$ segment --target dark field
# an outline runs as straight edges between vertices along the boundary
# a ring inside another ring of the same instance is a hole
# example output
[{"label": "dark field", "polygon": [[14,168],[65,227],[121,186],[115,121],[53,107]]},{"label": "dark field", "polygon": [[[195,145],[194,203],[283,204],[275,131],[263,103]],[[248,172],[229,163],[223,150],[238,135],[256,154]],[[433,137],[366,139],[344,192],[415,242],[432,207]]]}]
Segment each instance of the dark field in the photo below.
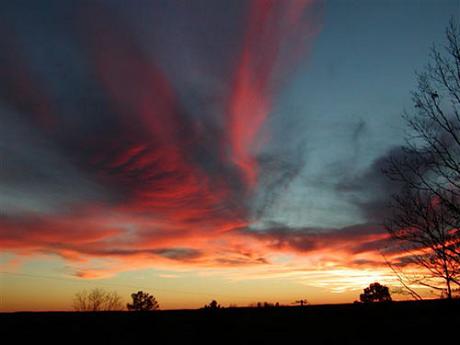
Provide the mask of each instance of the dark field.
[{"label": "dark field", "polygon": [[257,308],[233,308],[218,310],[190,310],[137,313],[124,312],[90,313],[53,312],[47,313],[22,313],[0,314],[1,334],[0,338],[3,344],[55,343],[68,344],[191,344],[199,343],[214,344],[230,343],[235,344],[423,344],[440,344],[448,341],[452,344],[459,344],[460,324],[460,300],[452,303],[445,301],[404,302],[385,304],[359,305],[330,305],[299,307]]}]

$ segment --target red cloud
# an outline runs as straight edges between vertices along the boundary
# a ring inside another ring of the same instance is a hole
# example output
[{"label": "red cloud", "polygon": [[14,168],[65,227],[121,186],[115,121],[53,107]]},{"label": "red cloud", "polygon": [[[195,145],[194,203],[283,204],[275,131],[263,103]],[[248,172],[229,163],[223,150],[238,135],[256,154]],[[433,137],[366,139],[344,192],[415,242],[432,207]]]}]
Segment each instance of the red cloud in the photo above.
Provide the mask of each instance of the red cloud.
[{"label": "red cloud", "polygon": [[[294,1],[290,2],[255,0],[251,4],[247,20],[247,29],[235,74],[228,112],[229,141],[232,161],[239,167],[250,189],[256,185],[258,174],[258,165],[254,156],[261,142],[260,133],[273,104],[273,93],[281,79],[281,73],[291,69],[294,63],[311,43],[311,35],[316,29],[316,23],[301,17],[306,13],[312,10],[313,1]],[[282,55],[289,50],[289,56]]]},{"label": "red cloud", "polygon": [[[111,272],[159,262],[168,264],[221,266],[270,264],[270,254],[286,253],[301,256],[321,255],[332,257],[343,254],[343,262],[350,262],[364,253],[377,253],[372,243],[386,239],[384,234],[358,228],[345,229],[312,235],[308,232],[288,231],[271,231],[257,235],[240,229],[251,227],[245,200],[254,189],[258,176],[258,168],[255,156],[262,128],[273,105],[273,92],[279,77],[285,72],[283,62],[297,59],[296,55],[284,57],[287,46],[301,47],[298,53],[308,47],[309,39],[301,36],[311,32],[316,23],[305,22],[303,15],[313,4],[309,1],[253,1],[247,19],[247,27],[228,98],[224,134],[213,141],[202,136],[201,123],[188,117],[172,85],[155,60],[146,53],[126,31],[116,30],[112,18],[101,10],[85,18],[85,27],[82,37],[89,64],[93,65],[97,82],[103,90],[114,121],[97,136],[69,135],[70,145],[63,134],[55,141],[64,140],[63,150],[77,147],[79,152],[72,157],[81,169],[115,195],[110,203],[78,210],[74,207],[65,214],[0,218],[0,247],[14,251],[55,253],[69,259],[108,258],[119,260],[117,268],[109,268]],[[83,277],[96,276],[91,269],[77,273]],[[234,174],[235,165],[240,174]],[[217,147],[209,147],[210,141]]]},{"label": "red cloud", "polygon": [[135,39],[126,32],[114,31],[111,19],[101,13],[96,19],[92,13],[85,37],[96,37],[88,46],[90,60],[94,61],[98,77],[118,114],[121,127],[118,138],[112,138],[109,142],[91,143],[89,149],[92,153],[91,161],[97,168],[99,177],[102,181],[126,190],[127,198],[117,207],[118,211],[124,212],[148,214],[158,222],[168,222],[168,228],[203,232],[228,230],[246,224],[246,220],[238,208],[228,208],[228,200],[232,193],[224,176],[211,176],[196,162],[194,150],[199,151],[203,144],[197,128],[198,124],[184,116],[182,107],[174,91],[167,78],[152,58],[136,45]]}]

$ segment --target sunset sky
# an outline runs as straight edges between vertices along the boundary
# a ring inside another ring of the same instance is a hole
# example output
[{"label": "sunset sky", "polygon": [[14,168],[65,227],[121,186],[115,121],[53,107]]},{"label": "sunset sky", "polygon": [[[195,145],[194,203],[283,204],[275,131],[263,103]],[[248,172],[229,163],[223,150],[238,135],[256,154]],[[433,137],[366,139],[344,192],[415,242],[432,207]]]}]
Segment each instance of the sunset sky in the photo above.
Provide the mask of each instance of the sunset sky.
[{"label": "sunset sky", "polygon": [[143,290],[154,294],[162,308],[197,308],[215,298],[223,305],[245,305],[259,301],[290,303],[304,297],[312,303],[354,302],[363,288],[375,281],[391,285],[394,279],[383,261],[382,252],[396,259],[400,253],[391,248],[382,225],[386,205],[395,188],[381,173],[386,158],[399,154],[405,128],[400,114],[412,107],[410,91],[416,89],[415,70],[421,70],[427,62],[432,43],[442,43],[449,18],[460,16],[460,0],[272,1],[268,0],[120,1],[2,1],[0,15],[0,310],[71,310],[72,296],[79,290],[99,287],[116,291],[126,300],[133,291]]}]

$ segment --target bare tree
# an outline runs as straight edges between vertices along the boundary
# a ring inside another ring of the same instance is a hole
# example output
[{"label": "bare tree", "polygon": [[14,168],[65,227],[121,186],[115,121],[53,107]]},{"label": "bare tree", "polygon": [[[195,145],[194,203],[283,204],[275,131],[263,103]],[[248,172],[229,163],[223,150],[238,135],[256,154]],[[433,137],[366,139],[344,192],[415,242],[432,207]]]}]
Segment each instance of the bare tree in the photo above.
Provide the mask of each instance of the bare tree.
[{"label": "bare tree", "polygon": [[107,291],[103,289],[96,288],[89,291],[85,290],[77,292],[74,297],[73,304],[74,310],[79,311],[90,311],[94,312],[101,311],[117,311],[123,309],[123,305],[122,300],[118,293],[114,291]]},{"label": "bare tree", "polygon": [[[392,218],[387,221],[386,228],[389,232],[393,240],[397,241],[399,248],[403,250],[404,254],[399,264],[390,266],[394,271],[399,268],[398,276],[403,285],[414,297],[414,290],[409,288],[410,285],[420,285],[436,290],[445,292],[447,298],[452,298],[452,285],[460,285],[460,261],[450,253],[450,246],[456,241],[452,237],[452,231],[451,209],[430,193],[425,191],[406,189],[399,194],[394,196],[392,207]],[[403,273],[400,266],[411,265],[422,269],[409,275]]]},{"label": "bare tree", "polygon": [[403,156],[389,158],[388,168],[383,171],[388,177],[401,185],[401,191],[393,197],[390,216],[386,221],[386,227],[393,239],[397,241],[406,254],[404,262],[392,266],[394,269],[408,263],[415,264],[425,272],[418,275],[413,279],[406,280],[407,288],[412,282],[445,292],[448,298],[452,298],[452,284],[458,285],[460,258],[460,174],[460,29],[452,19],[446,31],[447,44],[441,49],[435,45],[431,51],[431,61],[422,73],[418,73],[418,88],[413,94],[414,111],[403,115],[409,129],[405,144],[402,148]]},{"label": "bare tree", "polygon": [[106,294],[106,299],[105,310],[110,311],[114,311],[123,310],[124,306],[124,304],[121,297],[120,297],[116,291],[111,291]]},{"label": "bare tree", "polygon": [[413,279],[409,281],[407,274],[404,273],[401,268],[396,266],[389,261],[383,253],[384,260],[387,265],[393,272],[401,285],[398,287],[393,287],[392,292],[399,295],[410,295],[413,299],[419,301],[424,299],[415,289],[411,287],[417,281]]},{"label": "bare tree", "polygon": [[89,311],[88,294],[89,293],[85,290],[76,293],[73,300],[73,309],[76,311]]}]

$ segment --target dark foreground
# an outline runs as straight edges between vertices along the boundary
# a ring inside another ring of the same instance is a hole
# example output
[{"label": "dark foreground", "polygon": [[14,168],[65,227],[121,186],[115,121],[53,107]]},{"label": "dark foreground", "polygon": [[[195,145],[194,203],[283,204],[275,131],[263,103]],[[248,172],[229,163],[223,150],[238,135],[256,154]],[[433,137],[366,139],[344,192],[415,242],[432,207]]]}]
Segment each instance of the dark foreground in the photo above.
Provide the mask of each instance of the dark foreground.
[{"label": "dark foreground", "polygon": [[121,312],[91,313],[22,313],[0,314],[0,339],[3,344],[53,343],[66,344],[225,344],[381,344],[439,344],[449,342],[453,344],[460,344],[460,300],[450,304],[445,301],[425,301],[423,302],[404,302],[376,305],[339,305],[267,308],[235,308],[212,311],[207,310],[167,311],[140,313]]}]

